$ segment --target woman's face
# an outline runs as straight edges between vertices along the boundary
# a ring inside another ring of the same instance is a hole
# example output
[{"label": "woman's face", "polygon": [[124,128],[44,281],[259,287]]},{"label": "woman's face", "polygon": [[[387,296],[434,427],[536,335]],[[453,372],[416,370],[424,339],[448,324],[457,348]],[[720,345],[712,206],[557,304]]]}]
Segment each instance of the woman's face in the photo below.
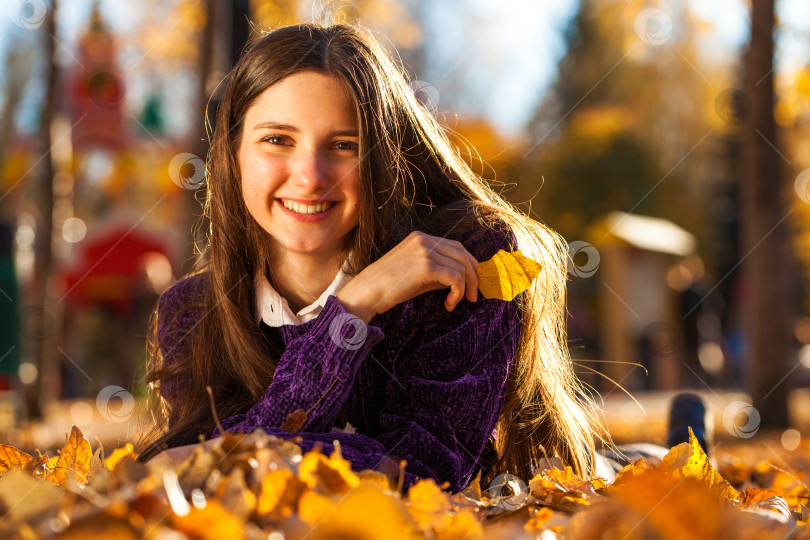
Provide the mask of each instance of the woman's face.
[{"label": "woman's face", "polygon": [[[248,109],[245,116],[239,158],[243,195],[248,211],[264,230],[274,238],[282,252],[332,256],[343,247],[343,237],[359,223],[360,183],[358,168],[359,160],[359,138],[358,123],[352,98],[335,78],[311,71],[303,71],[288,76],[265,90]],[[305,208],[303,202],[313,206],[327,201],[330,206],[324,213],[306,213],[315,210],[320,212],[323,207]],[[297,201],[303,205],[288,210],[282,202]]]}]

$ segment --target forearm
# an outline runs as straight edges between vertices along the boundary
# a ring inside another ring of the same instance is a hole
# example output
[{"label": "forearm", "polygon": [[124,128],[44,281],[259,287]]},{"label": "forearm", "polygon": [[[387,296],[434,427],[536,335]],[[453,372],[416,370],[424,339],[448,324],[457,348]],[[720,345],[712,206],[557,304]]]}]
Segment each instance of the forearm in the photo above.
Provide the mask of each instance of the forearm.
[{"label": "forearm", "polygon": [[[307,419],[301,429],[314,431],[327,430],[334,425],[338,411],[346,399],[359,367],[375,345],[385,337],[380,328],[350,321],[350,315],[336,298],[330,297],[322,311],[305,333],[290,340],[277,366],[273,381],[261,399],[247,413],[234,416],[223,420],[222,424],[226,431],[251,431],[257,427],[266,429],[283,426],[288,414],[300,408],[307,413]],[[297,333],[297,327],[285,329],[289,339]],[[354,327],[354,335],[347,335],[346,327]]]}]

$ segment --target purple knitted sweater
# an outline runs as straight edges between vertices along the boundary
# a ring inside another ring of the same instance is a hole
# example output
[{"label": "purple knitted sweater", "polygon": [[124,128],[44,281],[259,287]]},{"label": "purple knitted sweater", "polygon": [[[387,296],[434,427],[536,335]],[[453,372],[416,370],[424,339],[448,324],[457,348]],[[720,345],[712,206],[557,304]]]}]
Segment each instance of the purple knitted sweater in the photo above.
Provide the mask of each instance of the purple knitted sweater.
[{"label": "purple knitted sweater", "polygon": [[[262,331],[282,349],[273,380],[260,400],[246,412],[222,420],[222,426],[228,432],[249,432],[259,427],[268,433],[285,438],[302,437],[301,448],[307,452],[319,441],[326,455],[333,451],[333,441],[339,441],[343,456],[351,462],[353,470],[378,469],[387,459],[406,459],[404,490],[419,478],[433,478],[440,484],[447,480],[454,492],[464,489],[479,468],[486,468],[495,457],[490,438],[503,404],[509,368],[516,354],[523,330],[516,300],[485,299],[479,292],[477,303],[463,298],[451,313],[443,306],[450,288],[426,292],[396,306],[387,317],[375,316],[367,325],[347,312],[335,296],[329,296],[319,316],[301,324],[270,327],[261,322]],[[166,366],[173,361],[170,352],[183,350],[183,343],[164,342],[172,308],[189,295],[202,294],[206,272],[179,280],[160,296],[158,337]],[[458,239],[479,262],[490,259],[498,250],[512,251],[517,248],[514,233],[484,229]],[[300,432],[291,434],[280,429],[288,414],[299,408],[310,412]],[[187,381],[161,383],[161,393],[171,405],[182,399]],[[174,320],[190,330],[195,325],[200,315],[189,310]],[[336,427],[343,428],[347,420],[357,429],[354,433],[329,431]]]}]

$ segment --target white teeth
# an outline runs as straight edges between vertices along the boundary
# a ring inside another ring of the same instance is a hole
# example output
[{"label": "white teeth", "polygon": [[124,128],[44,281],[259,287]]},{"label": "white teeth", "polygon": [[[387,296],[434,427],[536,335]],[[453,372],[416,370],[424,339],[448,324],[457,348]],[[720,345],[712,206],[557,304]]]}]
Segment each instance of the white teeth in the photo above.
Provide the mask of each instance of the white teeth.
[{"label": "white teeth", "polygon": [[304,214],[311,214],[324,212],[330,208],[335,203],[333,202],[322,203],[317,205],[305,205],[292,201],[281,199],[282,204],[287,208],[297,213]]}]

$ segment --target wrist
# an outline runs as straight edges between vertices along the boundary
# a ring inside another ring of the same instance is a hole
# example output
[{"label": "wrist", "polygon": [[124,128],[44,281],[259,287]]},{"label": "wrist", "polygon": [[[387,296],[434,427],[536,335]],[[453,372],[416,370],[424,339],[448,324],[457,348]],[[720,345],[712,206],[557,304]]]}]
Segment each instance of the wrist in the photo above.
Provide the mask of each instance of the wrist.
[{"label": "wrist", "polygon": [[367,296],[357,291],[356,287],[352,287],[352,282],[350,282],[335,294],[336,299],[342,304],[346,312],[356,316],[366,324],[376,315],[370,304],[367,300]]}]

